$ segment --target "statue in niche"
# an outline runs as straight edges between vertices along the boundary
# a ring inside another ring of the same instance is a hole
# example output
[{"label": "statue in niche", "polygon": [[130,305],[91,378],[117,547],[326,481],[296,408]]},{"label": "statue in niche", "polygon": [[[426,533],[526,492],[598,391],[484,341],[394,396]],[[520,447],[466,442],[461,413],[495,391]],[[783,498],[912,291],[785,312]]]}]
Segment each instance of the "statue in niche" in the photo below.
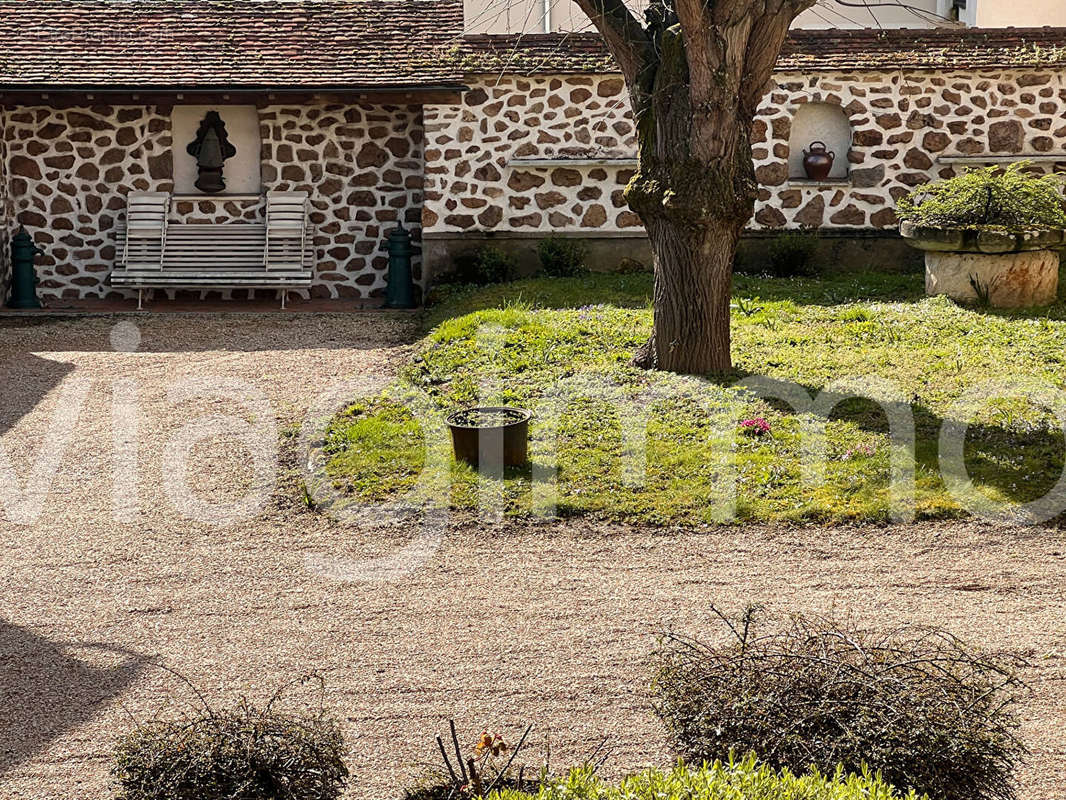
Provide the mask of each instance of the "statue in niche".
[{"label": "statue in niche", "polygon": [[236,154],[236,148],[229,142],[224,122],[217,111],[209,111],[200,124],[196,138],[187,148],[187,152],[197,160],[199,177],[195,183],[196,188],[207,194],[216,194],[225,191],[225,181],[222,174],[225,161]]}]

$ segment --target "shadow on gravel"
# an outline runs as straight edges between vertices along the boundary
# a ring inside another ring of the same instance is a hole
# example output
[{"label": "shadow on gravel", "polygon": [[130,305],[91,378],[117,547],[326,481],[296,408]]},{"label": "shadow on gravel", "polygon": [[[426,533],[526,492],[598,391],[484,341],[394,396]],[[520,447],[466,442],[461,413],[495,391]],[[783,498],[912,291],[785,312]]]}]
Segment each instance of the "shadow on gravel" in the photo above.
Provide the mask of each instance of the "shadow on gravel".
[{"label": "shadow on gravel", "polygon": [[42,358],[31,353],[22,353],[6,363],[0,360],[0,383],[3,387],[3,403],[0,409],[0,435],[15,425],[20,419],[34,409],[48,393],[58,387],[75,366],[69,363]]},{"label": "shadow on gravel", "polygon": [[118,695],[136,679],[147,661],[137,654],[110,645],[97,643],[56,643],[26,629],[0,621],[0,775],[47,747],[52,740],[90,719],[99,708]]}]

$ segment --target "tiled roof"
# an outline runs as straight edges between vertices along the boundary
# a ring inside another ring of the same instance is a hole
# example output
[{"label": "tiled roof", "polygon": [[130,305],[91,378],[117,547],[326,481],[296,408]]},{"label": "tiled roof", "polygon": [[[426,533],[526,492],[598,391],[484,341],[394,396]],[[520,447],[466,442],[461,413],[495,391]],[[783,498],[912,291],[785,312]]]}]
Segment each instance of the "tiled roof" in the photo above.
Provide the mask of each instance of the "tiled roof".
[{"label": "tiled roof", "polygon": [[461,0],[97,0],[0,0],[0,88],[82,87],[165,88],[229,87],[283,88],[326,87],[342,89],[458,84],[459,73],[439,55],[460,36],[464,14]]},{"label": "tiled roof", "polygon": [[778,63],[779,71],[811,71],[908,68],[925,70],[1024,67],[1049,67],[1066,65],[1066,28],[987,28],[906,30],[855,30],[795,31],[790,34]]},{"label": "tiled roof", "polygon": [[[901,68],[923,70],[1023,67],[1066,67],[1066,28],[1039,28],[968,29],[952,28],[930,29],[795,30],[790,33],[777,64],[778,72],[798,71],[880,70]],[[511,36],[469,36],[464,39],[462,66],[468,72],[506,70],[520,73],[614,71],[615,67],[602,39],[594,33]]]}]

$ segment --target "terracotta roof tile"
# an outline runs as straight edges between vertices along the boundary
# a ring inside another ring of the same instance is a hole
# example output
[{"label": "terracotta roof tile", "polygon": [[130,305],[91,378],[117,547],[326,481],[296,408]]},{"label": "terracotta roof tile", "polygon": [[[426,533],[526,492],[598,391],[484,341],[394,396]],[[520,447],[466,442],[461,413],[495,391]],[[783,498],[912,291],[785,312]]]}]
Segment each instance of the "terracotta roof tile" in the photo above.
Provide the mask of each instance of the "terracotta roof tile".
[{"label": "terracotta roof tile", "polygon": [[[968,29],[824,30],[801,30],[790,33],[777,64],[778,72],[798,71],[881,70],[903,68],[921,70],[1027,67],[1041,68],[1066,66],[1066,28],[1039,28]],[[520,73],[615,71],[613,61],[598,33],[544,34],[517,36],[470,36],[465,38],[459,63],[468,72],[507,70]]]},{"label": "terracotta roof tile", "polygon": [[439,56],[461,33],[463,15],[462,0],[178,0],[0,0],[0,86],[9,87],[266,87],[289,88],[318,87],[352,88],[394,86],[454,85],[460,81],[454,66]]}]

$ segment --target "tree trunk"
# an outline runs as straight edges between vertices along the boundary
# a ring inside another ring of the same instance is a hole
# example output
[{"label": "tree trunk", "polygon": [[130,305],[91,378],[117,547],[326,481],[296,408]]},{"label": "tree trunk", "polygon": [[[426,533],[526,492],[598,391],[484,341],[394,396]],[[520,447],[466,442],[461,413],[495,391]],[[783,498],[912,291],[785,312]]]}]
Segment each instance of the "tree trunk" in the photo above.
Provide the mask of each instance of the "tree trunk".
[{"label": "tree trunk", "polygon": [[741,231],[753,214],[757,191],[749,133],[756,110],[771,81],[773,67],[795,15],[816,3],[810,0],[649,0],[642,25],[622,0],[576,0],[605,39],[626,78],[636,124],[639,168],[624,194],[630,206],[642,219],[653,247],[655,275],[653,335],[633,359],[639,366],[702,375],[730,369],[730,301],[733,260]]},{"label": "tree trunk", "polygon": [[666,219],[647,218],[645,222],[653,249],[655,277],[654,300],[654,325],[652,337],[636,354],[634,361],[638,366],[686,374],[704,374],[729,370],[732,366],[730,348],[730,303],[733,258],[744,221],[708,219],[698,226],[679,226]]},{"label": "tree trunk", "polygon": [[[692,375],[728,371],[732,366],[730,348],[730,303],[733,263],[740,234],[753,213],[757,191],[749,139],[750,120],[733,113],[731,121],[720,127],[719,157],[699,158],[692,156],[692,118],[684,104],[675,102],[671,108],[659,107],[653,113],[656,119],[654,141],[640,144],[640,167],[626,190],[626,199],[643,221],[652,246],[655,277],[653,336],[635,355],[634,363],[642,367]],[[715,111],[731,110],[725,101]]]}]

